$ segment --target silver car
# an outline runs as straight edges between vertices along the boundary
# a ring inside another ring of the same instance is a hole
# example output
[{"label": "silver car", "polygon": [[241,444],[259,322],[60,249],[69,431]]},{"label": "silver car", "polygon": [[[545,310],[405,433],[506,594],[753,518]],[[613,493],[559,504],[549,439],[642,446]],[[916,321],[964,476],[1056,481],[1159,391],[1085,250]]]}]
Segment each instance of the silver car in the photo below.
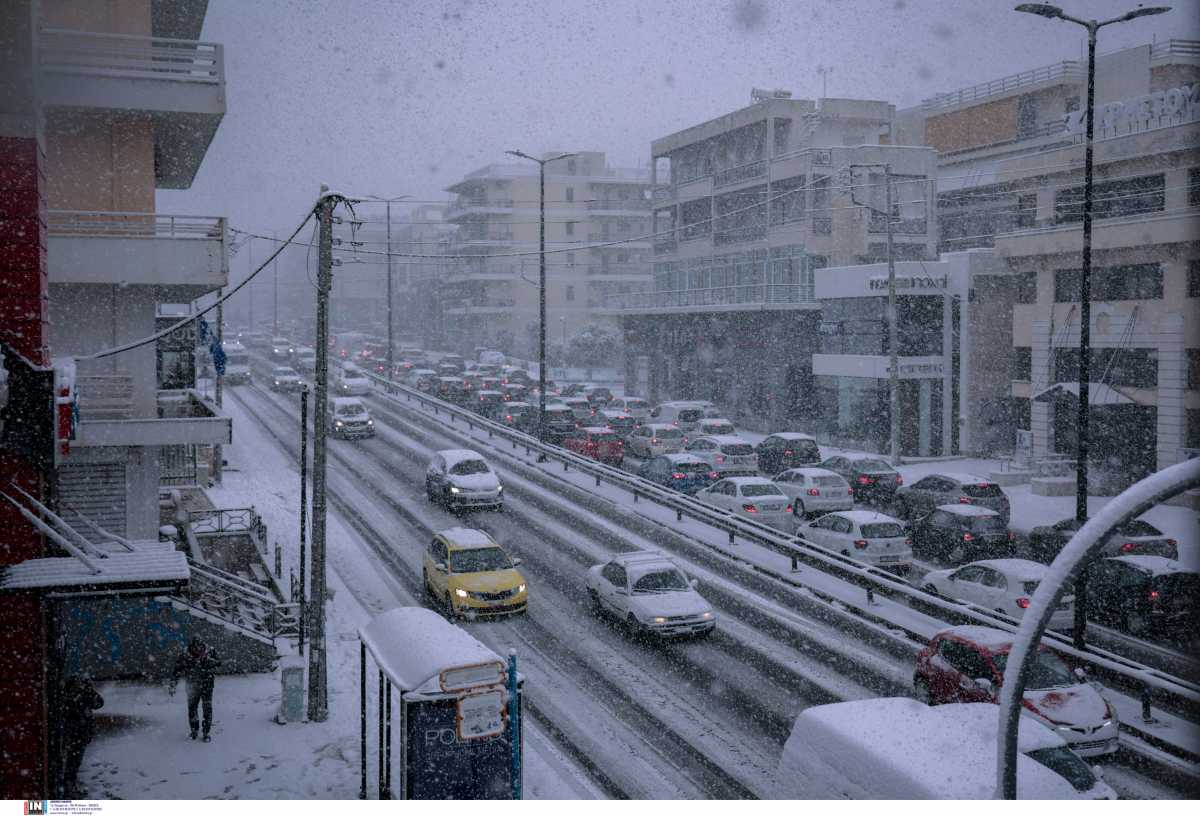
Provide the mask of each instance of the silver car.
[{"label": "silver car", "polygon": [[833,512],[797,529],[796,532],[801,538],[869,565],[892,569],[905,573],[910,569],[913,557],[912,541],[907,536],[902,522],[887,515],[870,511],[854,510]]},{"label": "silver car", "polygon": [[793,500],[793,511],[797,524],[801,524],[807,516],[836,511],[853,509],[853,492],[846,480],[838,474],[822,468],[806,467],[786,470],[772,478],[776,485]]},{"label": "silver car", "polygon": [[630,455],[648,459],[661,454],[678,452],[683,449],[684,441],[684,433],[678,428],[668,424],[652,423],[643,425],[632,432],[626,439],[626,453]]},{"label": "silver car", "polygon": [[736,516],[770,526],[785,532],[792,532],[791,507],[788,497],[770,480],[757,476],[726,477],[713,485],[696,493],[695,497],[705,503],[724,510]]},{"label": "silver car", "polygon": [[712,470],[723,475],[758,475],[758,458],[752,445],[740,437],[733,435],[720,435],[716,436],[701,436],[689,441],[685,450],[707,462]]}]

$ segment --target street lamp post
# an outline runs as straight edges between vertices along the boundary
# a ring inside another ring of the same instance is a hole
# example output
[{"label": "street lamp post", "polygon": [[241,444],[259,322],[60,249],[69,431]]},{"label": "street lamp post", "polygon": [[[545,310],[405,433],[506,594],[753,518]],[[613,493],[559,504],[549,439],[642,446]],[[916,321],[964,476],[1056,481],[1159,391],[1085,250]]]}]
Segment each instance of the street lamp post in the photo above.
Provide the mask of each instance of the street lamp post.
[{"label": "street lamp post", "polygon": [[386,356],[387,372],[386,376],[390,380],[394,375],[394,323],[393,319],[394,297],[394,286],[392,252],[391,213],[391,204],[411,198],[408,194],[400,197],[385,198],[377,196],[372,197],[385,202],[386,206],[387,283],[387,304],[386,308],[387,320],[387,352]]},{"label": "street lamp post", "polygon": [[544,159],[538,159],[518,150],[508,150],[507,154],[533,161],[539,165],[539,357],[539,411],[537,429],[539,443],[545,443],[544,424],[544,417],[546,398],[546,362],[545,358],[546,340],[546,270],[545,247],[545,167],[547,163],[578,155],[574,153],[566,153]]},{"label": "street lamp post", "polygon": [[[1070,16],[1057,6],[1041,3],[1023,3],[1015,7],[1016,11],[1078,24],[1088,30],[1087,94],[1085,112],[1085,136],[1084,195],[1082,219],[1082,248],[1080,292],[1079,394],[1077,415],[1076,474],[1076,520],[1081,527],[1087,520],[1089,438],[1090,332],[1090,292],[1093,192],[1093,148],[1096,44],[1098,30],[1104,26],[1167,12],[1171,8],[1164,6],[1142,7],[1105,21],[1086,20]],[[1085,649],[1086,608],[1086,580],[1084,571],[1080,571],[1075,588],[1075,613],[1073,637],[1075,648]]]}]

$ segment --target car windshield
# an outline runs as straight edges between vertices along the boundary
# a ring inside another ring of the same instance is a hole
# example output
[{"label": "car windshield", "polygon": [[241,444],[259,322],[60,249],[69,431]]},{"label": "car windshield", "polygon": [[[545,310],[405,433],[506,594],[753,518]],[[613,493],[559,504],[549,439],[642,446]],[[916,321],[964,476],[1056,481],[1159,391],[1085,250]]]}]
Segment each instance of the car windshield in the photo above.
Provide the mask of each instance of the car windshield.
[{"label": "car windshield", "polygon": [[337,409],[337,414],[345,416],[356,416],[367,413],[365,407],[360,404],[347,404],[345,405],[339,405]]},{"label": "car windshield", "polygon": [[[1066,687],[1076,685],[1080,682],[1061,659],[1049,651],[1039,650],[1029,665],[1029,673],[1026,688],[1033,690]],[[997,670],[1004,675],[1008,653],[993,655],[993,661]]]},{"label": "car windshield", "polygon": [[729,423],[707,423],[703,426],[705,431],[717,435],[734,433],[735,429],[733,425]]},{"label": "car windshield", "polygon": [[454,475],[471,475],[485,473],[489,472],[489,468],[485,461],[481,459],[466,459],[458,462],[451,466],[449,472]]},{"label": "car windshield", "polygon": [[637,580],[633,587],[634,593],[652,593],[687,590],[689,586],[685,577],[678,570],[668,569],[646,573]]},{"label": "car windshield", "polygon": [[845,484],[844,480],[839,477],[833,476],[818,476],[813,479],[814,485],[821,487],[831,487],[844,486]]},{"label": "car windshield", "polygon": [[683,432],[676,428],[658,429],[654,435],[660,439],[679,439],[683,438]]},{"label": "car windshield", "polygon": [[880,460],[873,460],[867,459],[858,461],[853,463],[858,471],[864,473],[891,473],[895,472],[891,466]]},{"label": "car windshield", "polygon": [[994,484],[982,483],[978,484],[965,484],[962,488],[964,495],[973,498],[988,498],[1001,497],[1004,495],[1000,487]]},{"label": "car windshield", "polygon": [[451,551],[449,567],[451,572],[460,573],[483,572],[511,569],[513,565],[508,555],[498,547],[483,547],[475,549],[467,549]]},{"label": "car windshield", "polygon": [[1065,779],[1078,791],[1089,791],[1096,785],[1096,776],[1088,765],[1068,747],[1064,746],[1031,750],[1026,755]]},{"label": "car windshield", "polygon": [[708,466],[704,463],[680,463],[675,466],[674,470],[679,473],[692,474],[707,472]]},{"label": "car windshield", "polygon": [[742,496],[749,497],[777,496],[781,497],[784,495],[774,484],[748,484],[742,486],[741,490]]},{"label": "car windshield", "polygon": [[625,404],[628,409],[635,409],[639,410],[647,407],[647,403],[643,400],[637,399],[626,399]]},{"label": "car windshield", "polygon": [[273,371],[274,376],[280,376],[278,377],[289,376],[294,376],[295,374],[294,370],[290,368],[275,368]]},{"label": "car windshield", "polygon": [[751,455],[755,452],[750,444],[739,443],[722,446],[721,450],[724,454],[734,456],[744,456]]},{"label": "car windshield", "polygon": [[699,409],[685,409],[678,412],[678,419],[681,421],[690,423],[695,422],[702,418],[703,415],[703,411]]},{"label": "car windshield", "polygon": [[891,538],[898,538],[904,536],[904,530],[899,524],[891,522],[881,522],[877,523],[870,523],[861,525],[861,532],[864,538],[870,539]]},{"label": "car windshield", "polygon": [[1007,529],[1002,519],[998,516],[978,516],[973,518],[971,522],[971,528],[974,533],[1005,533]]}]

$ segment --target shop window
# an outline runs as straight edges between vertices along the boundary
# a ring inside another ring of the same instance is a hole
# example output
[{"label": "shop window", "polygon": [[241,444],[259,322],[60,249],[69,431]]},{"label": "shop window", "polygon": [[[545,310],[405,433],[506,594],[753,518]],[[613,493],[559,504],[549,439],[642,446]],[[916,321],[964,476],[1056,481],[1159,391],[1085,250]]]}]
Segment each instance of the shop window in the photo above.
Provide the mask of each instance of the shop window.
[{"label": "shop window", "polygon": [[[1157,263],[1137,264],[1093,268],[1092,272],[1090,297],[1091,301],[1113,301],[1163,299],[1163,277],[1161,265]],[[1081,290],[1081,269],[1060,269],[1055,271],[1055,302],[1079,302]]]},{"label": "shop window", "polygon": [[774,182],[771,190],[772,194],[770,220],[772,226],[802,221],[805,215],[806,176],[801,175]]},{"label": "shop window", "polygon": [[569,285],[566,287],[565,298],[567,302],[573,302],[575,299],[575,288],[573,285]]},{"label": "shop window", "polygon": [[[1100,219],[1129,216],[1162,211],[1165,206],[1165,176],[1161,174],[1100,182],[1094,184],[1093,197],[1093,218]],[[1084,186],[1059,189],[1055,197],[1055,223],[1073,223],[1082,221],[1084,202]]]},{"label": "shop window", "polygon": [[570,221],[564,223],[565,231],[566,235],[571,236],[575,235],[575,223]]},{"label": "shop window", "polygon": [[1031,346],[1014,347],[1013,370],[1013,379],[1020,381],[1030,381],[1032,368],[1031,361]]},{"label": "shop window", "polygon": [[567,202],[574,202],[575,198],[574,193],[574,187],[566,187],[565,190],[565,198]]}]

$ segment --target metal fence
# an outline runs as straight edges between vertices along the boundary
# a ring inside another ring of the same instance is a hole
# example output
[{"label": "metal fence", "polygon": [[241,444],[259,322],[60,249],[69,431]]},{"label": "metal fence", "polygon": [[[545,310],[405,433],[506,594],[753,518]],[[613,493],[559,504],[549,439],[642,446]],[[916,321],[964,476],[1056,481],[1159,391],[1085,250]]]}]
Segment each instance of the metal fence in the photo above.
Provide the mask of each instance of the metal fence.
[{"label": "metal fence", "polygon": [[39,55],[41,69],[52,72],[116,78],[182,81],[209,84],[224,84],[223,45],[216,43],[142,36],[86,32],[63,29],[43,29],[40,34]]},{"label": "metal fence", "polygon": [[159,467],[159,484],[163,486],[174,486],[193,485],[197,484],[198,471],[197,464],[197,446],[192,444],[160,446],[158,459]]}]

